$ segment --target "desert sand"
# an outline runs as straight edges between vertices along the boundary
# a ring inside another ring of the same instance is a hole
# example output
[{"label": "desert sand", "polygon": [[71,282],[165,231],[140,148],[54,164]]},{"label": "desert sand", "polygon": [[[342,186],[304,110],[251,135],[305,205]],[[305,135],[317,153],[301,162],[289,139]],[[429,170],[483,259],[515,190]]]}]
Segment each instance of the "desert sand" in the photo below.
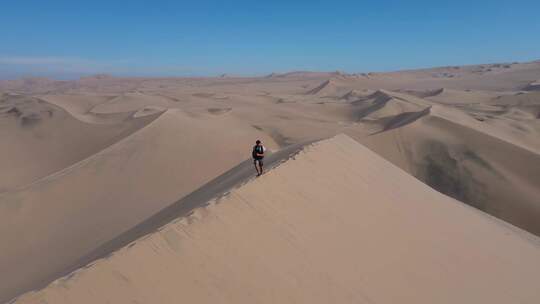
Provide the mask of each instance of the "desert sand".
[{"label": "desert sand", "polygon": [[[448,67],[383,73],[306,72],[275,73],[262,77],[176,78],[123,78],[101,75],[66,81],[37,78],[0,81],[0,245],[0,301],[63,303],[108,302],[178,302],[179,297],[192,302],[329,302],[420,303],[449,302],[538,303],[533,283],[539,278],[540,192],[540,61]],[[279,166],[257,180],[250,159],[251,147],[258,138],[270,149],[269,166]]]},{"label": "desert sand", "polygon": [[346,136],[342,135],[306,147],[292,159],[264,175],[193,211],[190,215],[176,220],[132,243],[109,256],[54,282],[44,290],[21,297],[16,303],[176,303],[180,300],[192,303],[493,303],[536,303],[538,299],[537,281],[540,277],[540,242],[524,232],[433,190]]}]

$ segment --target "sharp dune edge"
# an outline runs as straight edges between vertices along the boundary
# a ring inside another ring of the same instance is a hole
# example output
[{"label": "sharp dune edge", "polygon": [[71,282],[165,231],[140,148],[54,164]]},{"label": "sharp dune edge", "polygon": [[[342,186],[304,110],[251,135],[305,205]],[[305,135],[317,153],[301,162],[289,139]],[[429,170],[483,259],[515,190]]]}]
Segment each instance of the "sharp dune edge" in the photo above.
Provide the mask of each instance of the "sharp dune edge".
[{"label": "sharp dune edge", "polygon": [[21,296],[14,303],[176,303],[180,300],[193,303],[497,303],[539,303],[537,283],[540,278],[540,244],[538,239],[431,189],[348,137],[340,135],[334,138],[313,144],[277,168],[194,211],[191,215],[177,220],[119,250],[112,255],[55,282],[44,289]]},{"label": "sharp dune edge", "polygon": [[[127,78],[99,75],[68,81],[34,78],[0,81],[0,245],[0,304],[16,297],[20,302],[55,303],[116,303],[235,302],[498,303],[538,303],[532,284],[538,280],[540,221],[540,61],[456,66],[383,73],[295,72],[258,77],[176,78]],[[270,151],[264,163],[272,170],[255,181],[253,163],[249,160],[252,143],[259,138]]]}]

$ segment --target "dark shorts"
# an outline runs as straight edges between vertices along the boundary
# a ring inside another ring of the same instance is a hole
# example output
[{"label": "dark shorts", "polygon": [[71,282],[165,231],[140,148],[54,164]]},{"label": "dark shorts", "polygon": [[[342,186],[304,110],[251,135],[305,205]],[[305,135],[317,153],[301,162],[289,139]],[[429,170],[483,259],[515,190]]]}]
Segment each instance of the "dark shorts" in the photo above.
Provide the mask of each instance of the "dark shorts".
[{"label": "dark shorts", "polygon": [[263,166],[263,158],[254,158],[254,164],[257,165],[257,163],[261,166]]}]

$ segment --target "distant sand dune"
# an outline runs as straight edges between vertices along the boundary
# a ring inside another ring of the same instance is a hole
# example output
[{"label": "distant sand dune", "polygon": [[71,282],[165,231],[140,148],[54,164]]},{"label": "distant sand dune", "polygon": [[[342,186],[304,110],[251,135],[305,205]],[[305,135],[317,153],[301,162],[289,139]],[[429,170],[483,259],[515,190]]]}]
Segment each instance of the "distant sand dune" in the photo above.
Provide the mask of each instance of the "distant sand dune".
[{"label": "distant sand dune", "polygon": [[318,86],[312,89],[309,90],[304,94],[309,95],[330,96],[334,95],[338,92],[339,88],[339,84],[334,79],[330,79],[325,81]]},{"label": "distant sand dune", "polygon": [[156,114],[160,114],[166,111],[166,110],[167,109],[153,106],[147,106],[141,109],[140,109],[133,114],[133,117],[136,118],[154,115]]},{"label": "distant sand dune", "polygon": [[367,96],[374,93],[372,90],[367,89],[359,90],[354,89],[349,91],[338,99],[350,101],[354,101]]},{"label": "distant sand dune", "polygon": [[91,110],[99,105],[106,103],[117,97],[114,95],[102,95],[80,94],[48,94],[46,95],[37,95],[40,99],[60,107],[82,122],[93,124],[117,124],[122,122],[133,116],[133,114],[139,109],[133,109],[132,111],[122,112],[95,113]]},{"label": "distant sand dune", "polygon": [[150,96],[145,94],[137,93],[130,93],[128,94],[123,94],[119,96],[115,97],[104,103],[97,105],[90,110],[91,113],[99,114],[103,114],[125,112],[129,112],[136,111],[146,106],[159,106],[164,108],[168,107],[170,100],[164,97],[160,96]]},{"label": "distant sand dune", "polygon": [[524,90],[531,91],[540,91],[540,80],[538,80],[533,82],[532,82],[525,87]]},{"label": "distant sand dune", "polygon": [[513,109],[518,109],[531,114],[530,119],[536,119],[540,118],[540,92],[529,92],[522,94],[501,96],[500,98],[493,99],[489,104],[506,108]]},{"label": "distant sand dune", "polygon": [[393,92],[380,90],[376,92],[352,103],[356,107],[355,111],[358,119],[380,125],[381,129],[377,132],[382,132],[401,127],[405,125],[413,122],[423,116],[429,114],[430,110],[430,105],[424,103],[421,104],[417,101],[409,97],[404,97]]},{"label": "distant sand dune", "polygon": [[537,220],[540,216],[540,205],[537,198],[540,197],[540,155],[493,136],[460,123],[465,120],[456,116],[448,116],[443,109],[432,107],[428,116],[422,116],[412,124],[361,140],[371,149],[387,158],[436,189],[444,193],[536,234],[540,234],[540,227]]},{"label": "distant sand dune", "polygon": [[2,149],[0,149],[0,166],[2,173],[0,177],[0,193],[24,186],[28,184],[73,164],[111,145],[136,131],[153,120],[155,116],[142,119],[130,119],[126,117],[115,117],[114,120],[108,119],[108,124],[101,124],[103,117],[98,124],[90,123],[77,114],[73,116],[62,108],[37,98],[20,95],[5,95],[0,98],[0,117],[1,121],[0,136],[2,143]]}]

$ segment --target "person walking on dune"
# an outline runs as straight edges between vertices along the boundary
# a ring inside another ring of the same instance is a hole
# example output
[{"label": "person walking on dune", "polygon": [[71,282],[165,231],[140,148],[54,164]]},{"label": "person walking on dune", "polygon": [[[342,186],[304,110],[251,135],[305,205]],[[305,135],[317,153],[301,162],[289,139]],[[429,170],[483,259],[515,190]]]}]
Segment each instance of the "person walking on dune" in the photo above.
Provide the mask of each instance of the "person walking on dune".
[{"label": "person walking on dune", "polygon": [[255,167],[257,171],[257,176],[259,176],[263,174],[263,164],[264,154],[266,149],[262,144],[262,143],[259,139],[258,141],[257,139],[256,144],[253,148],[252,153],[252,155],[254,162]]}]

